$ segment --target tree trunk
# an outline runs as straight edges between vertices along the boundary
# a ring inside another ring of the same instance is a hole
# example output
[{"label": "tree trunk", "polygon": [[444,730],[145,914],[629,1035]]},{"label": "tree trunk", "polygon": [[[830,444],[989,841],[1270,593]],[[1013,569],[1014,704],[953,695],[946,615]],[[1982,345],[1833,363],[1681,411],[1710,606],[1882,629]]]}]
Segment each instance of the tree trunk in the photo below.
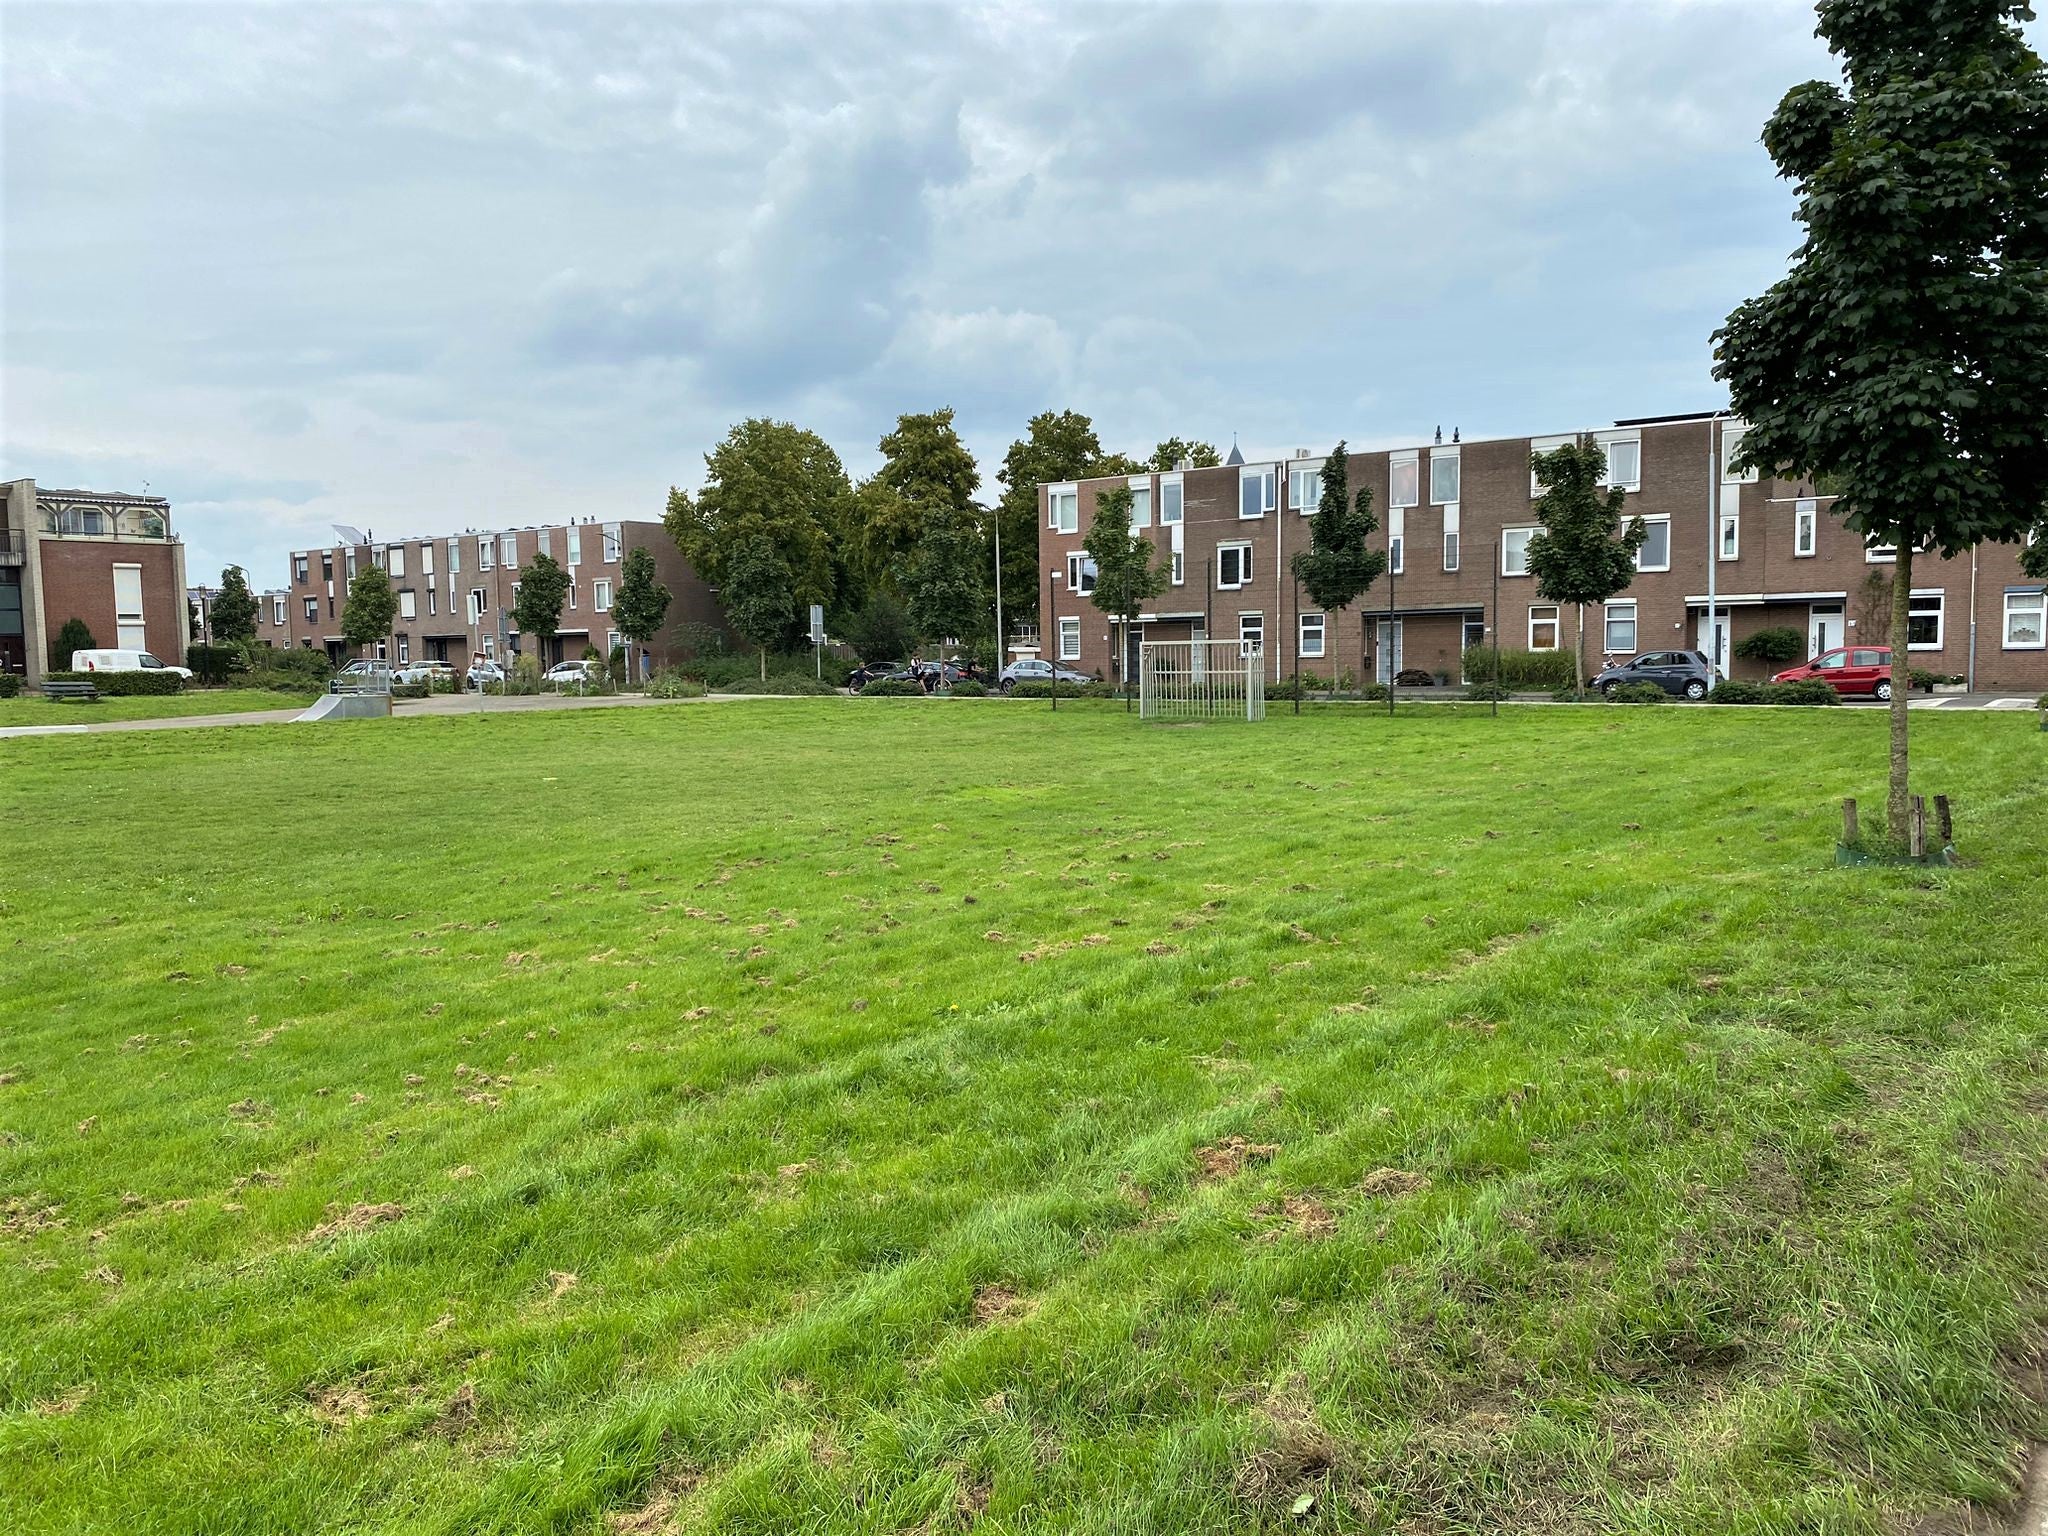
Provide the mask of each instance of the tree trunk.
[{"label": "tree trunk", "polygon": [[766,678],[766,649],[763,645],[758,648],[759,660],[759,672],[760,680],[765,684]]},{"label": "tree trunk", "polygon": [[1893,573],[1890,643],[1891,647],[1890,756],[1887,801],[1887,829],[1893,841],[1903,846],[1909,836],[1909,766],[1908,701],[1910,697],[1909,654],[1909,622],[1914,530],[1901,529]]}]

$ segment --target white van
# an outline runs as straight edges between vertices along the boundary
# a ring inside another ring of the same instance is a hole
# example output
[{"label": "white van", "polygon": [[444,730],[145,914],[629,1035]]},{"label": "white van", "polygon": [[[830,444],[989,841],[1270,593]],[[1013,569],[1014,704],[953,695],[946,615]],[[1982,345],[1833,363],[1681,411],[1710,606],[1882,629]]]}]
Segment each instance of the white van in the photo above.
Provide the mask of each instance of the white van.
[{"label": "white van", "polygon": [[168,666],[146,651],[110,649],[82,649],[72,652],[71,670],[82,672],[169,671],[189,682],[194,675],[190,670],[181,666]]}]

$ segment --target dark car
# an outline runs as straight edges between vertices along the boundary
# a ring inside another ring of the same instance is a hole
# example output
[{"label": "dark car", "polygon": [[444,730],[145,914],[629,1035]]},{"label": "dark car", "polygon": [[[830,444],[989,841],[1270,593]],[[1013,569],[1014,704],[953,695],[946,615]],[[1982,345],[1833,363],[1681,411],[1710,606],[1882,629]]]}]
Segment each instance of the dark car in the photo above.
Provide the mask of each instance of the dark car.
[{"label": "dark car", "polygon": [[848,684],[851,691],[858,693],[870,682],[886,677],[907,675],[907,670],[901,663],[880,662],[876,663],[863,663],[853,669],[849,675]]},{"label": "dark car", "polygon": [[912,664],[918,678],[928,693],[964,681],[985,682],[984,677],[970,660],[949,659],[942,662],[918,662]]},{"label": "dark car", "polygon": [[1651,682],[1670,694],[1692,700],[1704,699],[1716,682],[1712,665],[1705,654],[1697,651],[1653,651],[1605,668],[1592,679],[1592,688],[1607,696],[1618,687]]}]

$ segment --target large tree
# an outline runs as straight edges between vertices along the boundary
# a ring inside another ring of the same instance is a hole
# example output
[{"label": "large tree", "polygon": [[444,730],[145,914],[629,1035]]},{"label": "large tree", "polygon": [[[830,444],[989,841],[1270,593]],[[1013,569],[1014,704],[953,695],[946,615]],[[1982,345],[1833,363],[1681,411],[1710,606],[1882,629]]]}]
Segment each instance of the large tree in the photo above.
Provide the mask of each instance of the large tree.
[{"label": "large tree", "polygon": [[972,640],[985,632],[987,583],[982,573],[980,533],[966,514],[947,511],[931,517],[904,563],[903,586],[906,597],[906,615],[913,630],[928,640]]},{"label": "large tree", "polygon": [[[646,548],[636,547],[627,552],[623,564],[620,584],[613,598],[611,617],[613,625],[630,645],[645,648],[659,630],[671,601],[671,592],[657,580],[655,559]],[[627,666],[631,671],[631,656]]]},{"label": "large tree", "polygon": [[513,626],[523,635],[533,638],[536,661],[545,666],[545,648],[558,632],[560,620],[570,585],[570,575],[549,555],[541,552],[520,573],[512,613]]},{"label": "large tree", "polygon": [[[1365,593],[1388,567],[1388,552],[1369,548],[1367,540],[1378,527],[1371,488],[1362,486],[1351,500],[1348,488],[1348,453],[1341,440],[1325,461],[1322,472],[1320,500],[1310,522],[1310,548],[1296,553],[1290,561],[1292,575],[1322,611],[1329,614],[1344,610]],[[1337,671],[1333,666],[1331,689],[1334,698]]]},{"label": "large tree", "polygon": [[1119,643],[1114,667],[1116,675],[1127,690],[1128,622],[1146,600],[1161,593],[1168,583],[1168,566],[1154,563],[1158,547],[1132,524],[1132,494],[1129,487],[1121,486],[1099,493],[1082,549],[1095,566],[1095,584],[1090,599],[1098,609],[1119,622]]},{"label": "large tree", "polygon": [[706,480],[695,496],[672,488],[663,522],[687,560],[715,588],[728,584],[733,560],[740,551],[763,545],[786,573],[792,603],[830,602],[834,593],[834,552],[846,526],[846,504],[853,491],[837,454],[816,434],[783,422],[753,417],[733,427],[724,441],[705,456]]},{"label": "large tree", "polygon": [[[980,484],[979,468],[954,429],[952,408],[899,416],[895,429],[878,440],[884,463],[854,495],[857,574],[865,591],[889,584],[902,585],[908,558],[936,521],[947,520],[977,530],[981,515],[973,497]],[[968,563],[982,569],[978,555],[971,555]]]},{"label": "large tree", "polygon": [[231,565],[222,570],[220,587],[210,607],[209,616],[213,643],[220,645],[251,642],[255,638],[258,613],[257,602],[250,589],[245,570],[238,565]]},{"label": "large tree", "polygon": [[1214,467],[1221,463],[1221,457],[1214,445],[1203,441],[1188,441],[1175,436],[1157,444],[1144,467],[1153,471],[1166,472],[1178,470],[1185,461],[1196,468]]},{"label": "large tree", "polygon": [[[1763,470],[1828,479],[1838,493],[1835,512],[1873,543],[1895,546],[1892,636],[1905,635],[1916,552],[1960,553],[1981,541],[2015,541],[2048,507],[2048,75],[2020,29],[2032,12],[2025,0],[1823,0],[1818,31],[1842,62],[1843,82],[1811,81],[1789,91],[1764,129],[1764,146],[1797,193],[1806,237],[1785,279],[1735,310],[1717,334],[1716,376],[1727,382],[1733,408],[1748,424],[1738,462]],[[1908,648],[1893,644],[1888,829],[1900,841],[1908,833]]]},{"label": "large tree", "polygon": [[359,649],[385,640],[391,635],[397,611],[397,599],[385,570],[375,564],[365,564],[349,582],[340,622],[343,639],[349,646]]},{"label": "large tree", "polygon": [[1037,618],[1041,579],[1038,562],[1039,516],[1037,485],[1122,473],[1137,473],[1141,466],[1123,455],[1105,455],[1090,417],[1074,411],[1045,411],[1030,420],[1026,436],[1011,443],[997,477],[1003,488],[991,527],[1000,527],[1002,592],[1006,618],[1028,620]]},{"label": "large tree", "polygon": [[1547,602],[1578,607],[1575,688],[1583,698],[1587,680],[1583,607],[1603,602],[1629,587],[1637,573],[1637,555],[1648,534],[1641,517],[1624,519],[1627,493],[1620,488],[1602,489],[1608,472],[1605,449],[1586,438],[1531,457],[1531,467],[1544,492],[1531,509],[1543,526],[1527,542],[1526,563],[1539,595]]},{"label": "large tree", "polygon": [[766,655],[769,648],[786,642],[796,622],[799,606],[793,575],[773,543],[764,535],[741,542],[727,557],[721,595],[728,621],[739,635],[758,648],[761,678],[766,679]]}]

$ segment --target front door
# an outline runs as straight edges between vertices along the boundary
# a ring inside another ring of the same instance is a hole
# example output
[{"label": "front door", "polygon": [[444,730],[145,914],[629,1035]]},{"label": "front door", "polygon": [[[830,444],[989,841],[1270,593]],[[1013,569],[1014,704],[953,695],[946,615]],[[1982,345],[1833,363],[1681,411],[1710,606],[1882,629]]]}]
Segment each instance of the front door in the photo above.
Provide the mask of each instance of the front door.
[{"label": "front door", "polygon": [[1376,622],[1376,681],[1391,684],[1395,675],[1402,669],[1402,619],[1387,620],[1383,619]]},{"label": "front door", "polygon": [[1844,606],[1839,603],[1813,605],[1810,610],[1808,649],[1809,660],[1846,643]]},{"label": "front door", "polygon": [[1141,650],[1146,633],[1146,625],[1133,623],[1126,627],[1125,663],[1124,678],[1133,684],[1139,679],[1141,672]]},{"label": "front door", "polygon": [[1697,649],[1710,657],[1716,676],[1723,678],[1728,677],[1729,643],[1729,617],[1725,612],[1713,615],[1711,629],[1706,614],[1700,616],[1697,629]]}]

